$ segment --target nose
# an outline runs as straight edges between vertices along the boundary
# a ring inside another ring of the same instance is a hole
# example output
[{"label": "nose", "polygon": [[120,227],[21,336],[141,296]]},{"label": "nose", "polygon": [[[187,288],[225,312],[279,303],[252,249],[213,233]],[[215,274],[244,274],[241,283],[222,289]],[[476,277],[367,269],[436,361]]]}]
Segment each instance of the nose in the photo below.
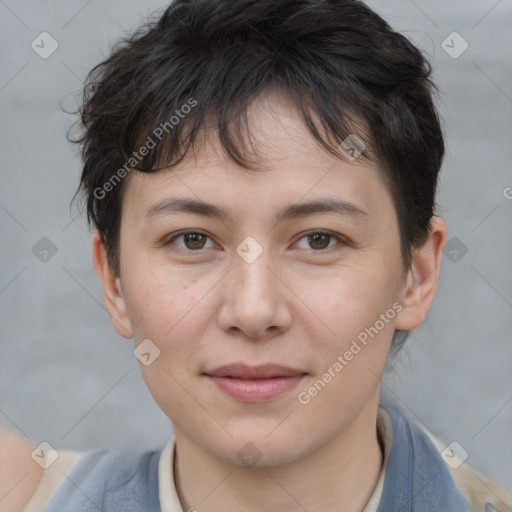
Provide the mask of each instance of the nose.
[{"label": "nose", "polygon": [[284,278],[265,250],[256,260],[249,263],[237,255],[235,256],[232,269],[224,278],[224,294],[218,317],[219,326],[227,332],[236,333],[243,333],[247,338],[258,339],[277,336],[290,328],[292,322],[291,299],[293,295],[283,282]]}]

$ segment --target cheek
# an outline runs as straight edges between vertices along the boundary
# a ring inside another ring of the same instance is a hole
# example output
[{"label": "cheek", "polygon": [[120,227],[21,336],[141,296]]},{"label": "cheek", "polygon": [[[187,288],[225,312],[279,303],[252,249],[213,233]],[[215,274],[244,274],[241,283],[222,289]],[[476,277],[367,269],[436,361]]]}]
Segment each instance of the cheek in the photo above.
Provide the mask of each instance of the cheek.
[{"label": "cheek", "polygon": [[372,271],[365,275],[361,272],[358,279],[340,279],[336,289],[331,288],[329,293],[318,293],[319,316],[331,329],[319,337],[318,332],[312,334],[318,359],[314,367],[314,372],[304,387],[298,390],[297,401],[309,417],[321,418],[323,425],[330,425],[334,433],[341,423],[355,417],[377,388],[386,364],[394,331],[394,319],[397,313],[393,307],[393,294],[389,292],[388,283],[376,280],[377,276]]},{"label": "cheek", "polygon": [[[382,265],[375,262],[367,265],[362,264],[341,270],[335,277],[324,282],[322,286],[316,286],[310,295],[317,313],[334,332],[333,337],[344,340],[355,337],[366,328],[374,325],[379,319],[381,314],[385,314],[392,306],[399,294],[399,271],[390,266]],[[385,328],[379,322],[379,330],[393,330],[394,320],[394,315],[392,310],[386,318]]]},{"label": "cheek", "polygon": [[132,322],[135,340],[146,338],[158,340],[158,344],[166,344],[183,321],[199,304],[201,295],[199,290],[194,285],[196,281],[179,272],[170,272],[153,264],[143,262],[126,268],[126,274],[129,278],[126,288],[125,299],[128,313]]},{"label": "cheek", "polygon": [[161,350],[159,356],[149,365],[140,364],[141,373],[152,396],[166,414],[171,417],[190,406],[188,395],[182,391],[187,380],[190,363],[198,349],[197,340],[201,340],[201,332],[205,329],[200,320],[208,318],[203,308],[208,304],[206,299],[201,300],[202,294],[195,280],[188,279],[177,273],[166,273],[156,270],[148,272],[132,273],[127,295],[127,307],[132,323],[136,345],[148,338]]},{"label": "cheek", "polygon": [[[376,385],[385,367],[394,332],[395,319],[397,313],[401,266],[396,259],[386,261],[382,258],[368,258],[332,274],[337,278],[326,280],[312,288],[310,296],[313,310],[329,329],[325,328],[320,334],[318,330],[310,334],[315,341],[315,352],[320,356],[315,367],[316,377],[321,380],[317,387],[322,390],[323,397],[316,401],[319,404],[331,400],[344,406],[357,403],[358,399]],[[345,394],[350,389],[351,398]],[[322,377],[330,368],[330,374]]]}]

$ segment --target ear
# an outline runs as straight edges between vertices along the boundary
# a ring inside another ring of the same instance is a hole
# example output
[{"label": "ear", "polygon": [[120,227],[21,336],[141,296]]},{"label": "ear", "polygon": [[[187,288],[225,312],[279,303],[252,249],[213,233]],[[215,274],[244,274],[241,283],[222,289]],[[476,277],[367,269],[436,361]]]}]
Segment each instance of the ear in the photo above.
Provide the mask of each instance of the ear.
[{"label": "ear", "polygon": [[106,247],[98,231],[95,231],[92,238],[92,250],[93,264],[101,282],[105,304],[113,325],[117,332],[124,338],[133,338],[133,333],[121,288],[120,278],[116,276],[108,260]]},{"label": "ear", "polygon": [[406,283],[402,292],[402,309],[397,316],[395,328],[401,330],[411,330],[419,326],[424,320],[431,306],[437,287],[442,256],[442,251],[446,241],[447,233],[446,223],[441,218],[434,216],[431,220],[431,230],[428,238],[422,247],[413,250],[412,263],[407,275]]}]

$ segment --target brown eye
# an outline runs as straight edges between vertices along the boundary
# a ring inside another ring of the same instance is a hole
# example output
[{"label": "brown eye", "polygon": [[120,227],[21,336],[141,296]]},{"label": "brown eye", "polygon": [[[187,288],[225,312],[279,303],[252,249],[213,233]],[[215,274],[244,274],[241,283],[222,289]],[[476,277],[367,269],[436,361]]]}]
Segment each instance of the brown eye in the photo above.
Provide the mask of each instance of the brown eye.
[{"label": "brown eye", "polygon": [[183,235],[184,239],[185,246],[189,249],[201,249],[205,246],[206,236],[200,233],[191,233]]},{"label": "brown eye", "polygon": [[313,249],[323,249],[327,248],[332,237],[328,234],[322,233],[315,233],[308,236],[308,240],[310,245]]},{"label": "brown eye", "polygon": [[[175,235],[167,241],[164,245],[170,248],[183,251],[190,252],[200,251],[200,250],[204,249],[209,237],[201,232],[189,231],[187,232],[183,232]],[[179,240],[182,243],[178,243]]]},{"label": "brown eye", "polygon": [[297,242],[298,248],[312,250],[318,252],[328,252],[329,249],[333,249],[335,245],[344,246],[344,241],[342,237],[329,232],[319,231],[315,231],[306,234]]}]

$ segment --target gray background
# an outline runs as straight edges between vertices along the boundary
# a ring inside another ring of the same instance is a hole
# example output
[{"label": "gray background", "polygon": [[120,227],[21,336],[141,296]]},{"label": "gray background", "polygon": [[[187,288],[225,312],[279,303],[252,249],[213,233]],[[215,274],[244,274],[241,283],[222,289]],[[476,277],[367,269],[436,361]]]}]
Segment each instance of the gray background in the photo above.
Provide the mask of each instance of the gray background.
[{"label": "gray background", "polygon": [[[0,110],[1,114],[0,263],[0,424],[37,443],[45,440],[57,448],[83,450],[99,447],[129,446],[155,447],[167,439],[173,425],[153,401],[142,380],[131,342],[119,337],[109,322],[90,254],[90,234],[82,217],[68,207],[78,182],[81,164],[75,150],[64,137],[72,119],[60,107],[72,108],[86,72],[107,53],[111,43],[126,30],[131,31],[142,17],[165,4],[160,1],[25,1],[0,0]],[[512,170],[512,87],[510,62],[512,7],[510,0],[454,1],[394,0],[370,3],[387,21],[410,37],[431,56],[443,95],[439,104],[447,136],[447,154],[440,181],[439,212],[448,223],[449,238],[458,237],[458,262],[444,256],[438,293],[427,321],[411,335],[406,347],[393,364],[394,370],[383,381],[411,410],[447,444],[455,440],[469,452],[469,464],[512,490],[512,217]],[[42,31],[48,31],[60,46],[48,59],[42,59],[31,47],[31,43]],[[469,48],[455,60],[440,45],[455,30],[469,43]],[[50,238],[58,252],[43,263],[31,250],[42,237]],[[468,249],[461,259],[461,243]]]}]

